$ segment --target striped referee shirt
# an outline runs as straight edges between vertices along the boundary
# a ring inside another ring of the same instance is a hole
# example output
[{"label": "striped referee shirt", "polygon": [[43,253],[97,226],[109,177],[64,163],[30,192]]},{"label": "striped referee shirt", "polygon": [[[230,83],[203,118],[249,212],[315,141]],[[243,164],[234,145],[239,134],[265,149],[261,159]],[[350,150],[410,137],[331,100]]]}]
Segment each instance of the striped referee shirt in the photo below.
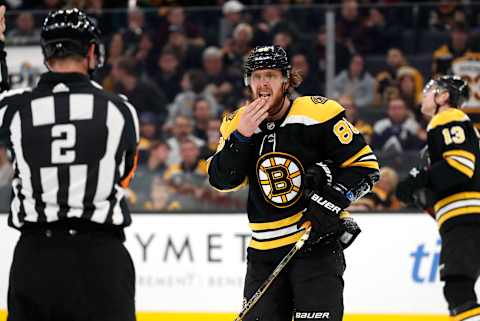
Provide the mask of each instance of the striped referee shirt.
[{"label": "striped referee shirt", "polygon": [[9,225],[20,229],[25,222],[52,222],[69,218],[79,218],[107,225],[126,226],[130,224],[131,219],[124,195],[136,166],[136,150],[139,137],[138,119],[134,107],[125,99],[106,92],[97,83],[90,81],[88,77],[78,73],[56,73],[48,72],[43,74],[36,88],[7,91],[0,96],[0,137],[8,147],[12,155],[14,169],[13,188],[9,219]]}]

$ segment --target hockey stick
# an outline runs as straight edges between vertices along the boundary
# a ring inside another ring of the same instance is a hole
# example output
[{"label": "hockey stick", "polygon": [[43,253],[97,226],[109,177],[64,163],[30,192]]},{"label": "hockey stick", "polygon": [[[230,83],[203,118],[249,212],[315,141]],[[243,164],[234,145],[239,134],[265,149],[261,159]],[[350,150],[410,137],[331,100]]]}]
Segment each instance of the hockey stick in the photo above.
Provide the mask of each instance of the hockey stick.
[{"label": "hockey stick", "polygon": [[281,272],[298,251],[303,247],[304,243],[308,240],[311,230],[311,227],[309,223],[304,225],[307,227],[305,232],[302,236],[295,244],[292,248],[285,256],[269,276],[254,294],[249,300],[242,308],[238,316],[234,321],[242,321],[245,316],[254,306],[263,295],[275,279]]}]

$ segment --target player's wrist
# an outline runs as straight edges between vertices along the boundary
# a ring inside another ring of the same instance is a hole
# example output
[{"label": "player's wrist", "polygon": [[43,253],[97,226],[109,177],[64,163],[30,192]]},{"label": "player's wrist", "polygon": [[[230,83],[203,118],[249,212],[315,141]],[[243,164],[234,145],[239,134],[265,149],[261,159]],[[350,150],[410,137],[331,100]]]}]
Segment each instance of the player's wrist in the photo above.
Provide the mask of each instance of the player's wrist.
[{"label": "player's wrist", "polygon": [[238,130],[234,130],[232,134],[238,141],[242,143],[246,143],[250,141],[251,140],[251,136],[248,136]]}]

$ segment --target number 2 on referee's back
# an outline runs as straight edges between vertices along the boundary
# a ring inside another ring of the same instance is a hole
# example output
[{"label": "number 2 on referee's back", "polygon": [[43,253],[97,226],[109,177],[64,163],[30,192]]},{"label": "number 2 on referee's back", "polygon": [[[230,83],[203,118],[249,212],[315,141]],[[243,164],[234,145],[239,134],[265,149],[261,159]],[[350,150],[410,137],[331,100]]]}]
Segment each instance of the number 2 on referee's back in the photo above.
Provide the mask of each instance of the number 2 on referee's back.
[{"label": "number 2 on referee's back", "polygon": [[76,140],[76,127],[72,124],[60,124],[52,126],[51,133],[53,139],[51,149],[51,164],[59,164],[72,163],[75,159],[75,150],[71,150],[75,146]]}]

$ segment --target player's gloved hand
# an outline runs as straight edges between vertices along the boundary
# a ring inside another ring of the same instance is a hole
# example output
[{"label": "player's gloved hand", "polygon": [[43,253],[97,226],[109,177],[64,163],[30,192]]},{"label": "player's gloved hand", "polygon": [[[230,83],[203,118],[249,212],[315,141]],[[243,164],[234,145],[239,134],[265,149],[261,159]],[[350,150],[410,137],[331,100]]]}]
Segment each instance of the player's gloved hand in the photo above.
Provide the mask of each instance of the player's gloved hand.
[{"label": "player's gloved hand", "polygon": [[298,225],[302,226],[305,221],[310,221],[312,225],[312,231],[308,243],[313,244],[330,239],[338,234],[341,228],[341,223],[340,214],[342,210],[350,205],[350,201],[345,197],[344,192],[345,188],[339,184],[330,185],[332,182],[332,176],[331,171],[327,165],[323,163],[318,163],[306,170],[304,195],[308,200],[308,204]]},{"label": "player's gloved hand", "polygon": [[427,186],[428,182],[428,175],[425,169],[412,168],[407,178],[402,181],[397,185],[396,194],[398,199],[406,204],[414,204],[415,202],[414,196],[414,192],[418,190]]},{"label": "player's gloved hand", "polygon": [[342,223],[341,224],[341,231],[339,236],[339,240],[343,248],[344,249],[345,249],[350,246],[361,232],[360,228],[353,218],[349,216],[348,216],[341,219]]}]

